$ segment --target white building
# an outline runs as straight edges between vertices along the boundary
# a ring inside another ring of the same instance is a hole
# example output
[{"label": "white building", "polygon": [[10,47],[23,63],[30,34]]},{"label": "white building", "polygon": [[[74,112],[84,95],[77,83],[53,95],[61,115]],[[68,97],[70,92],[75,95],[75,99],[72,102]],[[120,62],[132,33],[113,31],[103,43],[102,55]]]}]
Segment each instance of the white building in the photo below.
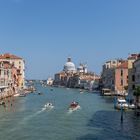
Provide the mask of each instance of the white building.
[{"label": "white building", "polygon": [[53,79],[52,78],[48,78],[47,81],[47,85],[51,86],[52,84],[53,86]]}]

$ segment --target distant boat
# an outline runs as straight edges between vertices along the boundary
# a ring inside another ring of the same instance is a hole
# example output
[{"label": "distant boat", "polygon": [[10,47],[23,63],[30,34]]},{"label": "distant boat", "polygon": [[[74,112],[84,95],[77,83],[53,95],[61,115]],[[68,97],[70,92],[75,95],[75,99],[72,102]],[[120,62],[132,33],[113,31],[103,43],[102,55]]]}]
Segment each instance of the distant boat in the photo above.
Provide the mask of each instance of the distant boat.
[{"label": "distant boat", "polygon": [[20,95],[21,94],[18,93],[14,94],[14,97],[19,97]]},{"label": "distant boat", "polygon": [[104,88],[103,87],[101,94],[101,95],[106,96],[111,96],[112,94],[110,89]]},{"label": "distant boat", "polygon": [[48,103],[44,105],[44,108],[47,109],[53,109],[54,107],[52,103]]},{"label": "distant boat", "polygon": [[0,105],[5,105],[5,102],[4,101],[0,101]]}]

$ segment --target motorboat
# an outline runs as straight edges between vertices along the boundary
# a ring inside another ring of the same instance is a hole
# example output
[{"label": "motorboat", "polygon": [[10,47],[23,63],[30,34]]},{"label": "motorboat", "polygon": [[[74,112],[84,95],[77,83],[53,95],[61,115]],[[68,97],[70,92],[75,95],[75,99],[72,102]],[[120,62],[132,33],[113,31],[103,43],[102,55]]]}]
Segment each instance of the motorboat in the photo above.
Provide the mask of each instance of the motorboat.
[{"label": "motorboat", "polygon": [[52,103],[48,103],[44,105],[44,108],[47,109],[53,109],[54,107]]},{"label": "motorboat", "polygon": [[79,103],[74,101],[74,102],[71,103],[69,107],[69,111],[74,111],[78,109],[80,109],[80,107]]},{"label": "motorboat", "polygon": [[119,98],[116,100],[115,107],[117,109],[128,109],[129,106],[125,99]]},{"label": "motorboat", "polygon": [[130,109],[135,109],[135,105],[133,104],[129,104],[128,107]]},{"label": "motorboat", "polygon": [[4,101],[0,101],[0,105],[5,105],[5,102]]},{"label": "motorboat", "polygon": [[17,93],[13,95],[15,96],[13,97],[16,97],[21,96],[19,95],[21,94]]}]

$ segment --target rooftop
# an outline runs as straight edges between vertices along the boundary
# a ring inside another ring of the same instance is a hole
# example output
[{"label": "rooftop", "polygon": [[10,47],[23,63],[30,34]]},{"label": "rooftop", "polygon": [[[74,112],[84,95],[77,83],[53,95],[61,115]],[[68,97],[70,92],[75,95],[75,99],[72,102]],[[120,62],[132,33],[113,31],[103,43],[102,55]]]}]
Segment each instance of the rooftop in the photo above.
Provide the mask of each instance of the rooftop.
[{"label": "rooftop", "polygon": [[22,58],[9,53],[5,53],[5,54],[0,55],[0,59],[22,59]]}]

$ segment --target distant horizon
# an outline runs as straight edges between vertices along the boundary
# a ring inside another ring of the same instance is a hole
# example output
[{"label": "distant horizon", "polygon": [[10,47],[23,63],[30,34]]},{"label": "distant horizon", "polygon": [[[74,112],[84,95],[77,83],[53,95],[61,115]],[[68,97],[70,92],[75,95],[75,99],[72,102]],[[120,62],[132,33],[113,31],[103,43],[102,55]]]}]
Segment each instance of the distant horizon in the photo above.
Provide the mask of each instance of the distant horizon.
[{"label": "distant horizon", "polygon": [[88,0],[90,1],[82,0],[73,0],[69,1],[61,0],[43,1],[33,0],[27,1],[29,0],[2,0],[0,3],[0,16],[1,20],[0,25],[0,48],[1,54],[9,52],[10,53],[21,57],[25,60],[26,64],[26,79],[46,79],[54,76],[54,74],[62,70],[68,56],[70,56],[77,67],[80,62],[86,62],[88,66],[88,70],[100,74],[103,64],[107,61],[111,59],[121,58],[126,59],[130,53],[140,53],[140,38],[139,40],[140,33],[140,11],[139,4],[140,6],[140,1],[136,0],[135,1],[129,0],[120,0],[114,1],[110,0],[106,1],[102,0]]}]

